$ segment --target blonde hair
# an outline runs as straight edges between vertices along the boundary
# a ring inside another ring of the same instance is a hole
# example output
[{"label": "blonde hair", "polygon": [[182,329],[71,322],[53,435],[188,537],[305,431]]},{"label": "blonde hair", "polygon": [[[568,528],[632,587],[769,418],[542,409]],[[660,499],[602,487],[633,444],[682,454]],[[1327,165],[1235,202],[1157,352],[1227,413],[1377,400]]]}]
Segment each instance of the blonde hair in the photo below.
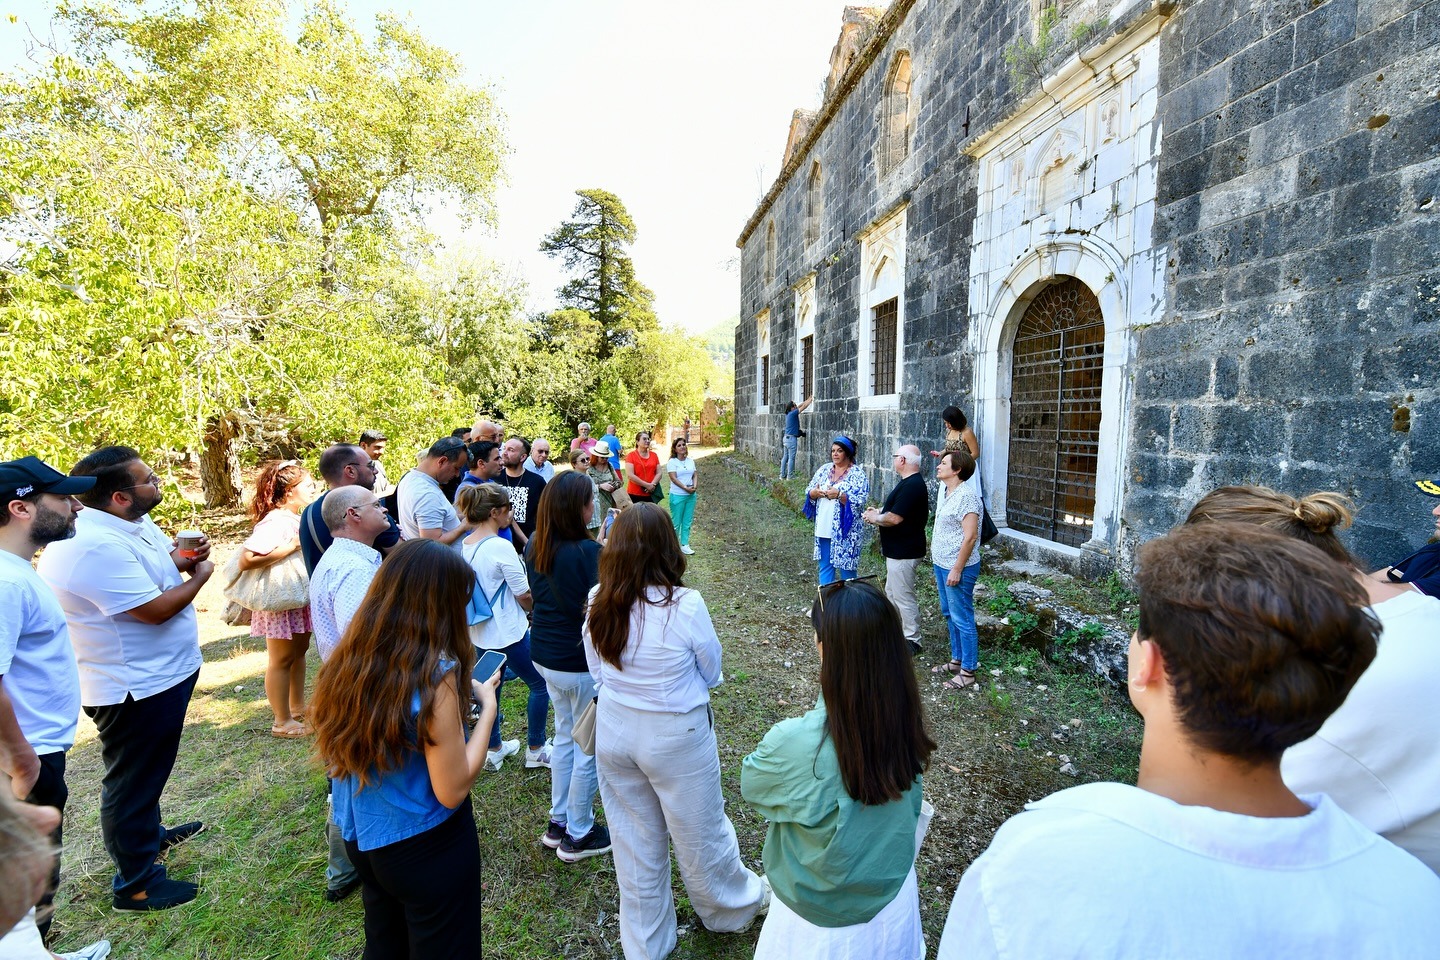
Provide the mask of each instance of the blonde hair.
[{"label": "blonde hair", "polygon": [[1297,498],[1264,486],[1224,486],[1211,491],[1195,504],[1185,521],[1187,525],[1210,522],[1236,522],[1260,526],[1315,546],[1333,558],[1349,566],[1356,566],[1354,559],[1333,530],[1348,528],[1353,521],[1354,505],[1350,499],[1336,492],[1320,491]]},{"label": "blonde hair", "polygon": [[458,492],[455,505],[458,513],[469,522],[479,524],[490,519],[494,511],[509,506],[512,501],[508,492],[502,485],[491,482],[462,486]]}]

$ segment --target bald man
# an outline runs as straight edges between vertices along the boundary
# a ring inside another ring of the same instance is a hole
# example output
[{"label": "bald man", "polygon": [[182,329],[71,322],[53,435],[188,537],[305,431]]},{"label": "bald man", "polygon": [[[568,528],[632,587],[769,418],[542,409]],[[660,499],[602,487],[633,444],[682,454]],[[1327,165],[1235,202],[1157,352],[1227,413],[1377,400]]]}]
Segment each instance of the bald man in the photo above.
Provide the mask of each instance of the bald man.
[{"label": "bald man", "polygon": [[864,521],[879,528],[881,551],[887,562],[885,592],[900,613],[905,636],[915,654],[921,651],[918,602],[915,592],[916,573],[926,556],[925,527],[929,512],[928,488],[920,475],[921,451],[915,444],[898,446],[892,457],[893,468],[900,479],[880,509],[870,508],[863,513]]},{"label": "bald man", "polygon": [[471,430],[470,443],[483,442],[490,442],[498,444],[503,443],[503,428],[498,424],[486,419],[478,419]]}]

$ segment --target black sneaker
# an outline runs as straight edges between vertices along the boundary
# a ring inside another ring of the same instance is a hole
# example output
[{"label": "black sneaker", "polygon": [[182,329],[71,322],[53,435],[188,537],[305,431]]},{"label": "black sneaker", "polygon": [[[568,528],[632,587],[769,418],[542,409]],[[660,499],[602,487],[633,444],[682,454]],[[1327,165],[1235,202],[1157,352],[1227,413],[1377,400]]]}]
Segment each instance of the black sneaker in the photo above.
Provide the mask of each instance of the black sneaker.
[{"label": "black sneaker", "polygon": [[544,833],[541,838],[542,845],[550,849],[558,849],[561,845],[566,836],[565,824],[550,820]]},{"label": "black sneaker", "polygon": [[145,899],[134,899],[116,894],[112,898],[113,909],[117,911],[134,911],[139,912],[164,910],[180,906],[195,900],[199,892],[196,884],[167,878],[156,883],[145,891],[147,895]]},{"label": "black sneaker", "polygon": [[612,844],[608,829],[597,823],[586,836],[578,840],[572,840],[566,832],[556,853],[558,858],[567,863],[574,863],[586,858],[610,852]]},{"label": "black sneaker", "polygon": [[336,888],[327,888],[323,898],[329,903],[338,903],[344,900],[356,891],[363,883],[357,875]]},{"label": "black sneaker", "polygon": [[165,829],[164,835],[160,847],[161,854],[191,839],[206,830],[206,825],[200,821],[194,821],[174,827]]}]

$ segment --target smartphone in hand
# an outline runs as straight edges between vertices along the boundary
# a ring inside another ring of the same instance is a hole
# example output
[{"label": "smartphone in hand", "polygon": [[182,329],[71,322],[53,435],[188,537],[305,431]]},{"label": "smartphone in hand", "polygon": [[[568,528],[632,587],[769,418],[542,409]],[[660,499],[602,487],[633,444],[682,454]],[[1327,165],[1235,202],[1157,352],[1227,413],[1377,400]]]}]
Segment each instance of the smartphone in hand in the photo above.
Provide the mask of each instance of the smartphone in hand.
[{"label": "smartphone in hand", "polygon": [[487,650],[482,652],[472,673],[472,677],[482,684],[487,682],[504,668],[507,658],[505,654],[498,651]]}]

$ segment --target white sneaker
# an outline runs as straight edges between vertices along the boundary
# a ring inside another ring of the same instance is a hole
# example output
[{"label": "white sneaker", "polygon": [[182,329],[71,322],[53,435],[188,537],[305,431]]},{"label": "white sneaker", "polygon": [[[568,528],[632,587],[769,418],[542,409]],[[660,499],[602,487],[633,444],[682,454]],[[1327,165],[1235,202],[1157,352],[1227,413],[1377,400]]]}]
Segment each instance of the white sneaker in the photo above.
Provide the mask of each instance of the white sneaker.
[{"label": "white sneaker", "polygon": [[492,772],[497,772],[502,768],[504,759],[517,753],[521,747],[518,739],[503,741],[498,749],[489,750],[484,765],[485,769]]},{"label": "white sneaker", "polygon": [[63,960],[104,960],[111,954],[111,943],[107,940],[100,940],[72,953],[56,954]]},{"label": "white sneaker", "polygon": [[525,757],[525,767],[529,769],[538,768],[550,768],[553,745],[552,740],[547,740],[540,748],[533,750],[527,747]]},{"label": "white sneaker", "polygon": [[681,546],[681,552],[686,555],[694,555],[694,550],[687,544]]}]

